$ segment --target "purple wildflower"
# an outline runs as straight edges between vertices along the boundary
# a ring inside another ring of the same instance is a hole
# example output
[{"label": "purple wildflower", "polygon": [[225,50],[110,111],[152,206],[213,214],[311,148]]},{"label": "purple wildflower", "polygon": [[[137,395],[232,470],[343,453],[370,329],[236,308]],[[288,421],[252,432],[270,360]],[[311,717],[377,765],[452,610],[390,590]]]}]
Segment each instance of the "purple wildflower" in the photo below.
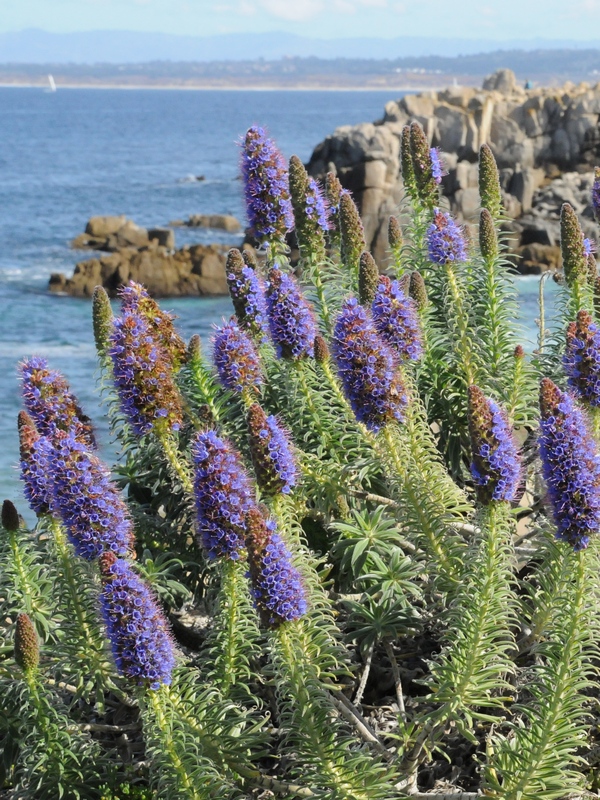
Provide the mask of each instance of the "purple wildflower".
[{"label": "purple wildflower", "polygon": [[580,310],[577,316],[577,321],[569,324],[566,337],[566,348],[563,360],[564,369],[569,379],[569,385],[581,399],[595,407],[600,406],[600,328],[594,323],[590,314],[584,310]]},{"label": "purple wildflower", "polygon": [[53,510],[58,513],[77,554],[87,560],[97,559],[103,551],[111,551],[120,556],[125,556],[132,551],[134,537],[131,523],[126,506],[105,465],[70,434],[61,432],[56,436],[49,459],[49,465],[53,486]]},{"label": "purple wildflower", "polygon": [[596,167],[595,170],[595,176],[591,194],[592,206],[596,220],[599,221],[600,219],[600,168]]},{"label": "purple wildflower", "polygon": [[[227,265],[227,283],[239,325],[259,342],[265,342],[268,330],[268,322],[263,284],[255,270],[244,264],[241,254],[237,251],[231,250]],[[230,254],[235,253],[239,256],[239,260]]]},{"label": "purple wildflower", "polygon": [[180,395],[173,381],[172,361],[156,338],[146,318],[136,312],[126,310],[121,318],[115,318],[109,352],[112,360],[114,380],[122,410],[135,433],[141,436],[153,430],[177,430],[181,427],[183,413]]},{"label": "purple wildflower", "polygon": [[298,360],[304,357],[312,357],[314,352],[314,340],[318,331],[314,315],[310,306],[301,293],[293,277],[275,267],[269,271],[267,289],[267,304],[271,337],[276,348],[278,356],[292,360]]},{"label": "purple wildflower", "polygon": [[478,386],[470,386],[468,391],[469,413],[469,427],[471,442],[472,459],[470,468],[480,502],[487,503],[493,501],[514,501],[519,487],[521,473],[518,449],[507,419],[501,408],[492,400],[486,397]]},{"label": "purple wildflower", "polygon": [[359,305],[355,298],[350,298],[345,303],[335,325],[333,344],[333,353],[346,395],[358,420],[375,432],[392,420],[402,421],[404,408],[408,401],[404,386],[395,368],[395,360],[391,350],[379,336],[363,307]]},{"label": "purple wildflower", "polygon": [[308,180],[308,184],[305,203],[305,212],[307,216],[315,221],[324,233],[330,230],[329,208],[328,204],[320,186],[314,178],[310,177]]},{"label": "purple wildflower", "polygon": [[129,285],[120,289],[119,294],[123,311],[143,317],[148,323],[151,330],[160,345],[169,356],[174,369],[177,371],[186,358],[186,345],[182,338],[178,335],[173,324],[175,317],[161,308],[142,285],[131,280]]},{"label": "purple wildflower", "polygon": [[543,472],[557,528],[557,538],[567,541],[576,550],[585,549],[589,543],[590,534],[597,533],[600,527],[600,458],[597,453],[595,443],[582,412],[568,393],[561,391],[549,378],[544,378],[541,383],[540,398],[541,415],[540,450]]},{"label": "purple wildflower", "polygon": [[100,559],[102,589],[100,599],[101,608],[116,665],[119,672],[139,685],[155,690],[163,684],[170,685],[172,672],[175,665],[175,653],[167,622],[162,611],[148,586],[134,571],[128,562],[117,558],[111,553],[104,553]]},{"label": "purple wildflower", "polygon": [[266,494],[274,495],[280,492],[288,494],[297,483],[298,473],[288,434],[273,415],[267,416],[261,407],[255,403],[249,408],[247,417],[250,439],[250,451],[258,484]]},{"label": "purple wildflower", "polygon": [[275,628],[286,622],[300,618],[308,609],[305,590],[299,571],[292,565],[292,555],[279,535],[274,521],[265,521],[258,509],[253,509],[246,515],[247,535],[246,542],[249,560],[249,571],[255,603],[264,625]]},{"label": "purple wildflower", "polygon": [[225,388],[238,393],[256,389],[263,383],[263,375],[258,354],[252,341],[238,326],[234,320],[230,320],[216,331],[213,341],[213,357],[220,381]]},{"label": "purple wildflower", "polygon": [[237,561],[244,551],[245,517],[248,511],[255,506],[255,502],[250,481],[239,456],[230,443],[221,439],[212,429],[198,434],[192,449],[192,455],[195,467],[195,481],[194,485],[198,532],[210,558],[224,557]]},{"label": "purple wildflower", "polygon": [[403,292],[397,280],[392,281],[386,276],[380,276],[378,285],[372,305],[372,317],[374,326],[385,341],[397,352],[401,359],[418,360],[423,353],[422,338],[417,306],[414,300]]},{"label": "purple wildflower", "polygon": [[449,214],[437,208],[434,211],[434,219],[427,232],[428,254],[431,262],[441,265],[456,262],[461,262],[467,260],[467,251],[464,236],[461,228]]},{"label": "purple wildflower", "polygon": [[436,184],[440,184],[445,173],[441,162],[439,150],[436,148],[430,148],[431,164],[431,173],[434,180]]},{"label": "purple wildflower", "polygon": [[49,459],[51,452],[51,445],[49,439],[39,435],[31,418],[26,412],[20,411],[18,417],[18,425],[20,448],[20,476],[24,486],[24,494],[31,508],[36,514],[40,515],[49,513],[52,505],[52,489],[51,476],[49,470]]},{"label": "purple wildflower", "polygon": [[57,431],[71,431],[76,438],[91,448],[96,448],[96,443],[91,422],[88,417],[84,415],[76,398],[72,393],[66,380],[59,372],[48,369],[48,363],[44,358],[32,357],[21,364],[20,368],[22,380],[22,394],[26,410],[30,414],[39,433],[52,439]]},{"label": "purple wildflower", "polygon": [[590,256],[596,252],[596,245],[594,241],[587,237],[584,237],[583,242],[583,250],[586,257]]},{"label": "purple wildflower", "polygon": [[250,232],[260,241],[284,237],[287,231],[292,229],[294,225],[292,206],[290,198],[286,163],[272,139],[268,138],[263,128],[254,125],[247,131],[242,149],[241,168],[245,191],[245,196]]}]

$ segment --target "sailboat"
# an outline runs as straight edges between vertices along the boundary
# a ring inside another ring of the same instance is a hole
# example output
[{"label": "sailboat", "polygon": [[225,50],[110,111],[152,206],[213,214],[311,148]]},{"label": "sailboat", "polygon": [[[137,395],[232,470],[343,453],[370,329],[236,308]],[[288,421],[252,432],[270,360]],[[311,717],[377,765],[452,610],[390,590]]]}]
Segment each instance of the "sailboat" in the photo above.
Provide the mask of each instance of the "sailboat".
[{"label": "sailboat", "polygon": [[53,77],[52,74],[48,74],[48,79],[49,85],[47,89],[45,90],[48,92],[56,92],[56,85]]}]

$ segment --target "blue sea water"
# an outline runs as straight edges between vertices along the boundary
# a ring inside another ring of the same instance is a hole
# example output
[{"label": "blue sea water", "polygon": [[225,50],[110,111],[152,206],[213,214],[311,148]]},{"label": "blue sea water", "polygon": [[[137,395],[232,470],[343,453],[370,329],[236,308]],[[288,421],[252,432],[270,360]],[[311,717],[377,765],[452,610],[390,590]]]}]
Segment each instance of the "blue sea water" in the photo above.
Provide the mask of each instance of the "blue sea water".
[{"label": "blue sea water", "polygon": [[[95,358],[88,301],[48,295],[46,288],[51,272],[69,272],[86,255],[69,249],[69,241],[82,231],[88,217],[99,214],[124,214],[143,226],[158,226],[194,213],[230,213],[243,218],[241,187],[237,178],[238,138],[251,123],[265,124],[287,157],[294,153],[307,160],[315,144],[339,126],[378,118],[390,92],[310,92],[122,90],[61,90],[52,94],[36,89],[0,88],[0,499],[7,497],[23,506],[15,466],[19,457],[16,424],[19,402],[16,363],[31,354],[47,356],[53,366],[65,373],[89,414],[97,421],[105,448],[109,438],[95,385]],[[179,316],[179,327],[185,337],[197,332],[206,340],[213,324],[231,312],[228,299],[174,299],[163,303]],[[531,336],[538,280],[525,278],[521,284],[521,310]],[[177,244],[214,241],[233,243],[231,237],[220,233],[176,229]],[[205,181],[192,180],[196,175],[205,175]]]}]

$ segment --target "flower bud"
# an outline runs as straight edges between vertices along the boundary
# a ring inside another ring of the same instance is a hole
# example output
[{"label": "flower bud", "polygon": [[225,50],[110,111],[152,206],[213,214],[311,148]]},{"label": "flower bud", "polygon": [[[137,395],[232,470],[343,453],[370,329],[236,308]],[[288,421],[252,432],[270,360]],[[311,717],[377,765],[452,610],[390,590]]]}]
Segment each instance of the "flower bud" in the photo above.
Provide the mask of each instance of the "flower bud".
[{"label": "flower bud", "polygon": [[594,171],[594,181],[592,189],[591,198],[593,211],[597,222],[600,222],[600,168],[596,167]]},{"label": "flower bud", "polygon": [[408,124],[402,128],[400,150],[401,170],[404,187],[411,200],[418,201],[418,195],[413,163],[411,143],[411,130]]},{"label": "flower bud", "polygon": [[39,640],[33,624],[29,616],[25,613],[21,613],[17,616],[14,643],[14,658],[19,667],[26,673],[34,671],[38,667],[40,658]]},{"label": "flower bud", "polygon": [[326,341],[322,335],[318,334],[315,338],[314,347],[314,357],[316,362],[320,364],[326,363],[329,360],[330,356],[329,348]]},{"label": "flower bud", "polygon": [[376,293],[379,282],[379,270],[375,261],[370,252],[366,251],[361,254],[359,265],[358,294],[360,303],[366,307],[370,307]]},{"label": "flower bud", "polygon": [[563,270],[567,286],[572,287],[574,283],[586,283],[588,273],[587,256],[585,251],[584,236],[575,211],[569,203],[563,203],[561,210],[560,226],[561,230],[561,250],[563,262]]},{"label": "flower bud", "polygon": [[410,296],[415,302],[418,310],[421,311],[426,307],[428,300],[425,282],[421,274],[417,271],[413,271],[410,275],[410,279],[409,292]]},{"label": "flower bud", "polygon": [[479,191],[482,208],[487,210],[494,219],[498,219],[502,212],[502,200],[499,176],[497,165],[491,149],[488,144],[481,144],[479,155]]},{"label": "flower bud", "polygon": [[483,257],[486,261],[494,261],[498,256],[499,251],[497,234],[492,215],[487,208],[483,208],[480,214],[479,235],[480,250]]},{"label": "flower bud", "polygon": [[17,531],[20,526],[20,521],[18,512],[13,503],[9,500],[3,500],[1,520],[3,528],[8,531],[13,532]]},{"label": "flower bud", "polygon": [[360,256],[367,248],[364,236],[364,228],[357,207],[349,194],[343,193],[340,202],[339,220],[341,235],[341,254],[342,262],[351,275],[358,277]]},{"label": "flower bud", "polygon": [[109,344],[109,340],[112,329],[113,314],[108,294],[102,286],[96,286],[93,293],[92,306],[93,333],[98,354],[102,357],[106,355]]},{"label": "flower bud", "polygon": [[416,121],[410,124],[410,142],[415,182],[419,199],[426,208],[434,209],[438,201],[438,184],[434,176],[434,165],[432,161],[431,150],[422,128]]},{"label": "flower bud", "polygon": [[296,235],[302,258],[311,258],[318,262],[322,262],[325,257],[325,234],[329,229],[329,209],[321,190],[314,178],[310,177],[300,159],[296,156],[292,156],[289,163],[289,176],[291,197],[294,210]]}]

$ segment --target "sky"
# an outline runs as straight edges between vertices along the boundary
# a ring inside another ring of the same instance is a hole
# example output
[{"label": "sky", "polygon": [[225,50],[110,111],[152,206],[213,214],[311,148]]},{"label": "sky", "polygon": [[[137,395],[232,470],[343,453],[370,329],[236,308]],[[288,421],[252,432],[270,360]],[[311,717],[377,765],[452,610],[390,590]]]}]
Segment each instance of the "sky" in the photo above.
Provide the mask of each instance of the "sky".
[{"label": "sky", "polygon": [[315,38],[424,36],[478,39],[561,39],[588,40],[596,37],[600,26],[600,0],[51,0],[0,0],[0,32],[16,31],[33,27],[55,32],[67,32],[104,29],[144,31],[203,36],[209,36],[223,33],[285,31]]}]

